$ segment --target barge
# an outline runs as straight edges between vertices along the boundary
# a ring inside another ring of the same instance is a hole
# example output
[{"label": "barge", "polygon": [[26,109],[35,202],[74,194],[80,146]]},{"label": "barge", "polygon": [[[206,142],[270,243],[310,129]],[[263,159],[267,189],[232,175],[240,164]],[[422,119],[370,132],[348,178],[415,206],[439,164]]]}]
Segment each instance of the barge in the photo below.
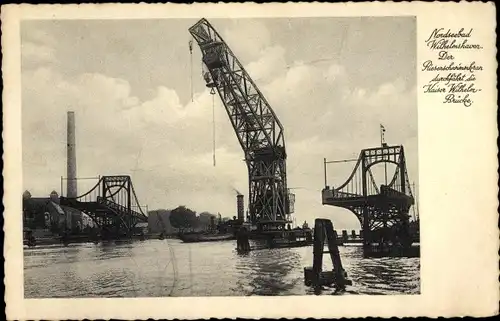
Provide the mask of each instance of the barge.
[{"label": "barge", "polygon": [[203,242],[214,242],[221,241],[233,240],[237,239],[234,233],[213,234],[191,233],[182,233],[184,234],[179,234],[179,239],[186,243]]}]

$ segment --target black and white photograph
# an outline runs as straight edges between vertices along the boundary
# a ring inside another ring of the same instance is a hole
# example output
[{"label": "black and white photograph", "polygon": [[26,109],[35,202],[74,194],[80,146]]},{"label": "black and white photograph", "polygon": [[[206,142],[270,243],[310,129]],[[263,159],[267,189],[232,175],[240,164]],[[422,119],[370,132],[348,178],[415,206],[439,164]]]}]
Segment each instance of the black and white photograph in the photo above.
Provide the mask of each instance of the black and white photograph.
[{"label": "black and white photograph", "polygon": [[200,17],[195,19],[65,19],[25,20],[21,22],[22,205],[24,298],[75,298],[342,295],[420,295],[420,246],[417,114],[416,16],[359,17],[247,18],[224,19]]},{"label": "black and white photograph", "polygon": [[1,5],[3,148],[3,237],[5,320],[124,319],[325,319],[359,317],[484,317],[498,314],[498,149],[495,10],[494,3],[353,2],[345,3],[254,3]]}]

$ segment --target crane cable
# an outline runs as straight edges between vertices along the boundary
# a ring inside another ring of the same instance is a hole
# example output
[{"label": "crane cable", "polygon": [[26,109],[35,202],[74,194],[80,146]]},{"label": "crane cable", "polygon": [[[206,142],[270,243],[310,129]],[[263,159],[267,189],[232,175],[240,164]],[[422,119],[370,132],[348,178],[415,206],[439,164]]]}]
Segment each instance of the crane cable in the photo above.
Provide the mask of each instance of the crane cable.
[{"label": "crane cable", "polygon": [[193,56],[192,52],[193,48],[193,42],[192,38],[189,42],[190,60],[190,82],[191,98],[192,102],[194,101],[193,98]]},{"label": "crane cable", "polygon": [[215,92],[212,87],[211,93],[212,97],[212,121],[213,129],[212,127],[213,135],[213,165],[215,168],[216,164],[215,144],[216,146],[215,130]]},{"label": "crane cable", "polygon": [[[214,168],[216,166],[215,139],[215,102],[214,95],[215,97],[215,92],[214,88],[211,88],[210,94],[212,95],[212,121],[213,129],[213,164]],[[190,63],[191,85],[191,98],[193,102],[193,95],[192,64],[192,47],[193,41],[191,40],[189,41],[190,59],[191,59]],[[347,28],[344,28],[344,34],[341,40],[341,44],[339,52],[339,54],[341,53],[344,45]],[[328,58],[324,59],[319,59],[311,61],[310,63],[314,63],[319,62],[332,60],[331,58]],[[287,66],[287,70],[288,69],[292,66]],[[202,62],[202,70],[203,68],[203,60]]]}]

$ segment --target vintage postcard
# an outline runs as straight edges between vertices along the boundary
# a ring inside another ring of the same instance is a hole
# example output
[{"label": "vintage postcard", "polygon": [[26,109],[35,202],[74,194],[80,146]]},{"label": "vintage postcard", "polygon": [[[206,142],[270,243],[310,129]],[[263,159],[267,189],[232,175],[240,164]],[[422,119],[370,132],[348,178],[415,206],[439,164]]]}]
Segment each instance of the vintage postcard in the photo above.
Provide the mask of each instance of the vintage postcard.
[{"label": "vintage postcard", "polygon": [[445,316],[484,316],[498,314],[497,139],[495,6],[490,3],[366,3],[201,4],[17,5],[2,6],[2,63],[4,115],[5,297],[7,319],[13,319],[282,318]]}]

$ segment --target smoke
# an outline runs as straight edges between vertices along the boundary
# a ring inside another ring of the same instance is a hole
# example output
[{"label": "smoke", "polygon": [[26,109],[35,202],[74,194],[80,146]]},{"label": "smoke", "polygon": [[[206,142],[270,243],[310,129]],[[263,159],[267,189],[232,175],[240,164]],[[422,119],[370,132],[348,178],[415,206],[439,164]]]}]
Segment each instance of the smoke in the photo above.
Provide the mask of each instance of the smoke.
[{"label": "smoke", "polygon": [[233,191],[236,192],[237,195],[244,195],[238,191],[233,185],[232,187]]}]

